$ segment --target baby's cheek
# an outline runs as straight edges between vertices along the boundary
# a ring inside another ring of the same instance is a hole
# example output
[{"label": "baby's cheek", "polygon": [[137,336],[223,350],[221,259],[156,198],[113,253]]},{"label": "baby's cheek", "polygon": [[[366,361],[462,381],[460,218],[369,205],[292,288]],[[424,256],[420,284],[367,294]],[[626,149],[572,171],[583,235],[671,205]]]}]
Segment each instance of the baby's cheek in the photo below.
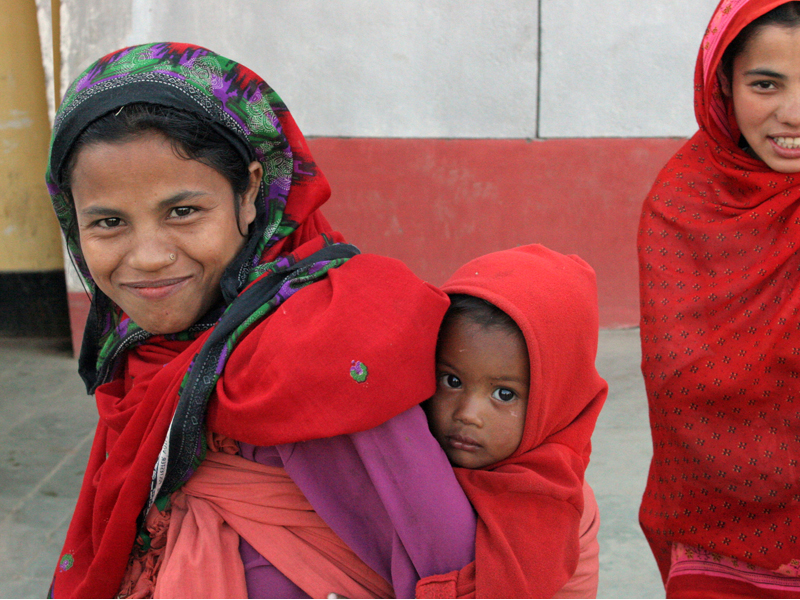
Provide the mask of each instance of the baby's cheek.
[{"label": "baby's cheek", "polygon": [[430,428],[435,437],[438,437],[441,433],[445,426],[446,420],[446,411],[443,402],[435,397],[425,403],[429,406],[424,408],[427,415]]}]

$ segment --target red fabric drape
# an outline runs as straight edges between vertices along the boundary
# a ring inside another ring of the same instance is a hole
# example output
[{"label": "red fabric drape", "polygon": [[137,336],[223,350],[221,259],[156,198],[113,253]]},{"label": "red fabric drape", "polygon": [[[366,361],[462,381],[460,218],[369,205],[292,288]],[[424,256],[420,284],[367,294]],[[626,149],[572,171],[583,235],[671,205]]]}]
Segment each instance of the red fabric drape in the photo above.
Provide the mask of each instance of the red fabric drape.
[{"label": "red fabric drape", "polygon": [[638,237],[640,274],[642,366],[649,402],[654,454],[639,517],[665,579],[668,571],[670,543],[675,540],[772,569],[800,557],[798,539],[800,424],[800,297],[794,292],[800,277],[800,174],[779,174],[738,148],[739,133],[728,102],[720,92],[716,71],[725,48],[745,25],[783,2],[774,0],[722,0],[712,19],[698,55],[695,77],[695,108],[700,129],[663,168],[644,204]]},{"label": "red fabric drape", "polygon": [[595,368],[598,333],[597,295],[594,271],[577,256],[564,256],[536,244],[488,255],[467,263],[450,278],[443,288],[448,294],[466,294],[485,299],[511,316],[523,332],[529,352],[531,376],[525,427],[520,445],[512,456],[483,470],[455,469],[459,481],[478,514],[475,563],[451,574],[420,581],[418,597],[548,598],[565,585],[577,567],[579,552],[579,525],[583,507],[583,480],[590,453],[590,439],[608,387]]},{"label": "red fabric drape", "polygon": [[[444,295],[418,279],[397,260],[361,254],[331,272],[327,278],[303,289],[247,335],[232,354],[209,407],[208,427],[213,431],[261,446],[319,438],[370,429],[431,396],[435,388],[434,360],[436,332],[447,305]],[[129,353],[127,376],[99,387],[96,394],[101,416],[81,492],[62,554],[68,555],[69,564],[60,565],[55,591],[60,596],[110,597],[116,594],[136,535],[136,520],[148,496],[153,467],[166,436],[185,372],[208,333],[191,343],[170,343],[156,340]],[[356,360],[367,368],[367,378],[361,382],[350,373]]]}]

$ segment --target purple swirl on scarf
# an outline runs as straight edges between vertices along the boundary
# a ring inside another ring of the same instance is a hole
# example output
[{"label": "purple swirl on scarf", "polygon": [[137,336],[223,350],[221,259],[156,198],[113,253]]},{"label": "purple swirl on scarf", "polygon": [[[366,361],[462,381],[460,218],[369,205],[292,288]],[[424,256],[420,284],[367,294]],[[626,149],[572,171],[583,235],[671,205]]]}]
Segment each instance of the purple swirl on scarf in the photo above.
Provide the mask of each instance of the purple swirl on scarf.
[{"label": "purple swirl on scarf", "polygon": [[260,87],[255,87],[251,93],[249,98],[246,99],[252,104],[257,104],[262,101],[263,96]]},{"label": "purple swirl on scarf", "polygon": [[226,344],[222,349],[216,366],[215,373],[219,377],[222,373],[228,356],[229,350]]},{"label": "purple swirl on scarf", "polygon": [[292,295],[293,295],[296,290],[294,286],[296,283],[293,279],[289,279],[284,283],[276,294],[275,299],[275,308],[281,304]]},{"label": "purple swirl on scarf", "polygon": [[270,197],[278,199],[279,197],[285,206],[286,203],[286,196],[291,187],[291,179],[290,175],[285,177],[279,177],[272,181],[269,188]]},{"label": "purple swirl on scarf", "polygon": [[282,256],[276,260],[275,265],[275,270],[281,269],[285,269],[290,268],[291,264],[288,256]]},{"label": "purple swirl on scarf", "polygon": [[304,161],[295,159],[297,160],[294,160],[294,172],[309,176],[313,176],[315,174],[311,171],[304,171],[301,167]]},{"label": "purple swirl on scarf", "polygon": [[331,261],[321,261],[313,264],[308,270],[308,274],[314,274],[324,269],[329,265]]},{"label": "purple swirl on scarf", "polygon": [[274,112],[270,115],[270,119],[272,123],[276,130],[282,133],[282,127],[279,119],[275,113]]},{"label": "purple swirl on scarf", "polygon": [[124,337],[127,334],[130,323],[130,318],[126,317],[126,318],[122,319],[117,327],[117,332],[120,337]]},{"label": "purple swirl on scarf", "polygon": [[97,63],[76,82],[74,90],[77,93],[89,88],[95,83],[94,78],[105,69],[103,64]]}]

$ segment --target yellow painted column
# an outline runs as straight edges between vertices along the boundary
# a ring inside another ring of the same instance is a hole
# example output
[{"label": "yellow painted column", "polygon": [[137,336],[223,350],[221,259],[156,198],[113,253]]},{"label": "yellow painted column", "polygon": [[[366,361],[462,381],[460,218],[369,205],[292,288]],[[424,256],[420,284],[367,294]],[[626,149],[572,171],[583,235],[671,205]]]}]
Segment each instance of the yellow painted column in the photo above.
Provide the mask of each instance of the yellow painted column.
[{"label": "yellow painted column", "polygon": [[[50,133],[44,76],[35,4],[34,0],[0,0],[0,136],[0,334],[27,335],[62,335],[66,302],[59,306],[61,292],[56,292],[58,273],[63,281],[63,261],[59,229],[44,183]],[[41,325],[54,320],[60,332],[49,332]],[[18,321],[29,317],[34,326]]]}]

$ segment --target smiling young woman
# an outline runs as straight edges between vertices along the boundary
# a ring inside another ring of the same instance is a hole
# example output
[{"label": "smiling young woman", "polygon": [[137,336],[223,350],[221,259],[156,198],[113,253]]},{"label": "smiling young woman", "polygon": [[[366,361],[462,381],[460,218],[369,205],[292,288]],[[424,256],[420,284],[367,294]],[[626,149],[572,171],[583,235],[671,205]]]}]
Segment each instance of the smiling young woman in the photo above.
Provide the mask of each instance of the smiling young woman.
[{"label": "smiling young woman", "polygon": [[654,452],[639,518],[662,573],[668,597],[798,597],[800,593],[800,540],[796,522],[800,501],[796,488],[800,474],[797,399],[800,394],[800,333],[797,326],[800,304],[798,292],[800,221],[800,3],[775,0],[722,0],[714,14],[700,48],[695,75],[695,112],[700,129],[662,169],[644,204],[638,238],[640,273],[642,368],[648,395]]},{"label": "smiling young woman", "polygon": [[276,93],[255,73],[202,47],[160,42],[118,50],[92,64],[69,88],[55,120],[47,182],[68,248],[93,297],[78,369],[90,392],[95,394],[100,418],[84,480],[50,593],[57,597],[326,597],[331,591],[347,597],[412,597],[418,578],[464,567],[474,556],[475,516],[418,405],[435,391],[435,345],[439,322],[448,304],[444,294],[418,279],[398,261],[360,253],[341,239],[318,210],[331,193],[290,114]]}]

